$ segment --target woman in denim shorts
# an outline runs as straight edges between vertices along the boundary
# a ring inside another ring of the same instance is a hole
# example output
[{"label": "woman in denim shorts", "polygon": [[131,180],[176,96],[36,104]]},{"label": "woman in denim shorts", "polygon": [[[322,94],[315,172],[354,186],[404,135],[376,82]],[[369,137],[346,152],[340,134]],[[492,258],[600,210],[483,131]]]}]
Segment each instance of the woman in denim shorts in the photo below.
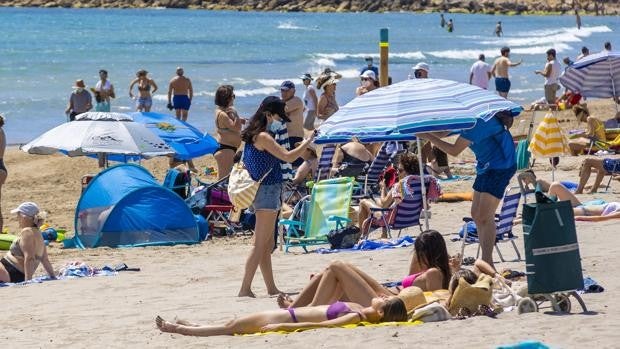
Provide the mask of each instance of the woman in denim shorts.
[{"label": "woman in denim shorts", "polygon": [[246,262],[244,276],[238,296],[254,297],[251,286],[257,267],[260,266],[267,289],[268,295],[275,295],[280,293],[275,284],[271,262],[271,250],[274,244],[274,238],[273,229],[281,203],[282,182],[281,161],[292,162],[301,156],[314,137],[307,138],[295,149],[288,151],[279,145],[268,131],[273,122],[290,122],[285,111],[285,103],[279,97],[269,96],[264,99],[257,111],[251,118],[247,127],[242,133],[241,137],[245,144],[243,155],[243,162],[253,180],[258,181],[263,179],[257,192],[252,206],[256,213],[256,226],[253,246]]}]

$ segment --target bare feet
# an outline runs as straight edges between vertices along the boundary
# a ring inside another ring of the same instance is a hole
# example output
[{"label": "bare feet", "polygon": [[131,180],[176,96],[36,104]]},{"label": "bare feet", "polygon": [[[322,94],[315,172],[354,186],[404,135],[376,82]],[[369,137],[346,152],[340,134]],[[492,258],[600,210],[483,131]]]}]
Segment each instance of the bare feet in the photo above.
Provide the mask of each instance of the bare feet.
[{"label": "bare feet", "polygon": [[255,294],[250,290],[244,291],[245,290],[240,290],[238,294],[238,297],[247,297],[256,298]]},{"label": "bare feet", "polygon": [[155,322],[160,331],[165,332],[176,333],[177,331],[178,325],[168,322],[158,315],[155,320]]},{"label": "bare feet", "polygon": [[277,298],[277,302],[279,307],[283,309],[287,309],[288,308],[292,305],[293,301],[293,300],[290,296],[286,295],[288,294],[280,293]]}]

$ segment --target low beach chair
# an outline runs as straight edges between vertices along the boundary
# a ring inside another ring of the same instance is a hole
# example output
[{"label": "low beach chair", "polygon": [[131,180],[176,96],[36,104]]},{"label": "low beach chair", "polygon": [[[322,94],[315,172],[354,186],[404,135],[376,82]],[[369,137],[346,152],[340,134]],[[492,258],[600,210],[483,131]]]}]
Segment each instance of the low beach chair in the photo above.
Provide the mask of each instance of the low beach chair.
[{"label": "low beach chair", "polygon": [[[517,261],[521,261],[521,256],[514,241],[518,238],[513,233],[513,223],[516,216],[521,196],[521,190],[517,187],[510,187],[506,189],[502,202],[500,213],[496,215],[495,221],[496,223],[496,234],[495,249],[502,262],[506,262],[498,246],[498,243],[511,242],[517,257]],[[475,244],[479,244],[479,240],[477,235],[472,235],[468,232],[467,223],[474,220],[468,216],[462,219],[465,223],[463,230],[463,235],[462,240],[461,255],[464,259],[464,250],[467,245]],[[478,246],[477,258],[479,256],[480,250],[480,246]]]},{"label": "low beach chair", "polygon": [[[389,163],[395,153],[395,149],[390,149],[390,143],[394,142],[384,142],[378,152],[375,158],[372,162],[365,175],[363,179],[364,186],[361,195],[371,195],[373,191],[373,187],[377,185],[381,174],[385,169]],[[391,148],[394,148],[394,145],[392,144]]]},{"label": "low beach chair", "polygon": [[330,178],[330,170],[331,172],[333,158],[336,150],[336,144],[327,144],[323,146],[319,160],[317,172],[317,177],[316,181],[318,181]]},{"label": "low beach chair", "polygon": [[[362,225],[362,238],[367,239],[371,230],[381,228],[386,230],[389,238],[391,238],[391,230],[398,230],[398,238],[403,229],[411,227],[418,226],[421,233],[423,230],[420,220],[422,211],[424,207],[422,199],[422,193],[421,182],[418,176],[413,195],[406,195],[399,204],[395,204],[388,208],[371,208],[371,215]],[[431,179],[429,174],[424,176],[427,191]],[[381,215],[376,217],[377,212]]]},{"label": "low beach chair", "polygon": [[281,219],[278,224],[284,228],[284,234],[285,252],[288,252],[289,248],[294,246],[301,247],[308,253],[306,246],[328,244],[327,234],[330,230],[343,228],[351,222],[348,216],[354,182],[353,178],[347,177],[342,177],[316,182],[312,188],[311,194],[305,197],[296,204],[290,219]]}]

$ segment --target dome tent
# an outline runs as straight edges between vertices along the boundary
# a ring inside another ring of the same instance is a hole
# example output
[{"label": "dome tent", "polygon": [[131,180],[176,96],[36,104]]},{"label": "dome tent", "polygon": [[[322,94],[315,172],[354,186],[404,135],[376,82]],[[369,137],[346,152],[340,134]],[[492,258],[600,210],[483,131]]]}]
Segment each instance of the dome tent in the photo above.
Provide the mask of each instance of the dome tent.
[{"label": "dome tent", "polygon": [[128,247],[158,245],[191,244],[200,242],[198,228],[191,210],[178,195],[160,185],[152,175],[141,166],[130,164],[122,164],[106,169],[93,178],[82,194],[76,208],[75,219],[75,242],[78,247]]}]

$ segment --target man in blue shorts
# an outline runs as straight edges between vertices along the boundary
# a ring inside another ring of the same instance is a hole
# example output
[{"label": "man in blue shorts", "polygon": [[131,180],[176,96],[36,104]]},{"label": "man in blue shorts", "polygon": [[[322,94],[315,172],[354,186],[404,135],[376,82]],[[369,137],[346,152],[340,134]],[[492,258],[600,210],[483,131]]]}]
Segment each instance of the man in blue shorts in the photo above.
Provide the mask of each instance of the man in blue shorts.
[{"label": "man in blue shorts", "polygon": [[508,70],[509,67],[515,67],[521,64],[522,60],[518,62],[514,63],[510,61],[509,57],[510,53],[510,49],[508,47],[504,47],[500,50],[501,56],[496,59],[492,68],[491,72],[495,79],[496,90],[501,97],[507,98],[507,96],[511,86],[511,83],[509,79]]},{"label": "man in blue shorts", "polygon": [[454,144],[448,143],[442,139],[447,133],[433,133],[419,134],[420,138],[430,140],[434,145],[452,156],[456,156],[468,147],[474,152],[477,162],[477,175],[473,187],[474,193],[471,211],[471,215],[477,227],[483,260],[493,266],[492,254],[496,236],[495,213],[497,208],[512,177],[516,171],[516,162],[515,149],[511,134],[501,121],[498,115],[507,118],[513,117],[509,111],[501,111],[488,121],[478,120],[474,128],[462,131]]},{"label": "man in blue shorts", "polygon": [[182,67],[177,67],[176,72],[176,76],[170,80],[168,94],[168,104],[167,106],[169,110],[175,109],[177,119],[184,121],[187,121],[188,114],[193,96],[193,90],[191,80],[184,76],[184,71]]}]

